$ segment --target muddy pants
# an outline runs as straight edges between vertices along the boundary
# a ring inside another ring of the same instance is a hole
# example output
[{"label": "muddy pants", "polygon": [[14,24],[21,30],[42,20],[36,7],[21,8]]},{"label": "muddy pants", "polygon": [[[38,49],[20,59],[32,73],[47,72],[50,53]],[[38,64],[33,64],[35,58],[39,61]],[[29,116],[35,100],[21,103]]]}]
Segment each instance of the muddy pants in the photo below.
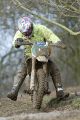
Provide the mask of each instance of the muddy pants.
[{"label": "muddy pants", "polygon": [[57,88],[60,88],[58,87],[62,88],[62,85],[60,72],[57,66],[54,62],[50,61],[49,62],[49,69],[50,75],[51,77],[56,90],[57,93]]},{"label": "muddy pants", "polygon": [[17,72],[15,77],[14,78],[14,85],[13,86],[14,88],[17,87],[20,82],[21,84],[19,86],[20,88],[22,84],[26,77],[26,76],[31,74],[31,62],[32,62],[30,58],[28,61],[27,59],[27,63],[24,59],[22,62]]}]

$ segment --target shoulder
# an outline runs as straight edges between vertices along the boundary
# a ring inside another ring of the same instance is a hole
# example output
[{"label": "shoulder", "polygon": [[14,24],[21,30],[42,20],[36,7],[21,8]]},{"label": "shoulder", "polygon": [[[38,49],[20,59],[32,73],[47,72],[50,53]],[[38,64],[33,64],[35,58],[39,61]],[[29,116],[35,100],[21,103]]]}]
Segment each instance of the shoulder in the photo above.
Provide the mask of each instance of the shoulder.
[{"label": "shoulder", "polygon": [[19,31],[20,30],[16,31],[15,35],[19,34],[23,34]]},{"label": "shoulder", "polygon": [[41,24],[35,24],[34,26],[34,30],[37,31],[41,32],[42,33],[47,32],[45,31],[49,29],[45,26]]},{"label": "shoulder", "polygon": [[14,38],[14,39],[18,38],[22,38],[23,36],[23,35],[19,30],[15,33]]},{"label": "shoulder", "polygon": [[47,28],[47,27],[41,24],[34,24],[34,28],[42,29],[43,28]]},{"label": "shoulder", "polygon": [[18,30],[15,34],[16,38],[17,36],[20,37],[18,36],[22,37],[24,35]]}]

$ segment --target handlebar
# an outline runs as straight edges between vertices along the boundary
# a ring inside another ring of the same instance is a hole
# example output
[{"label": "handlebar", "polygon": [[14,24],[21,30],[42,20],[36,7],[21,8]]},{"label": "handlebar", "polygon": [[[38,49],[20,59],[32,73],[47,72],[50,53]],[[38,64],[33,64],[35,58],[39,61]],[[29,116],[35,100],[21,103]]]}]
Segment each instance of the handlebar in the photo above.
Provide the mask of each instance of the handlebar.
[{"label": "handlebar", "polygon": [[[32,45],[36,43],[34,42],[33,42],[26,40],[19,39],[18,41],[17,39],[17,43],[21,46],[24,45]],[[63,44],[55,44],[50,41],[46,42],[47,45],[52,46],[59,48],[65,49],[66,47],[66,45],[62,43]]]}]

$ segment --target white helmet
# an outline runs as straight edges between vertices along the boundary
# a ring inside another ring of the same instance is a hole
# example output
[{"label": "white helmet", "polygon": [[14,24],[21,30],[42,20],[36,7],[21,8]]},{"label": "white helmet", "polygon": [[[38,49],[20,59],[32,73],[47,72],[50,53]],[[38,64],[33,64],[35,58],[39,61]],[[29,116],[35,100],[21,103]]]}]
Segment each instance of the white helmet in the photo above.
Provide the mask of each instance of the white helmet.
[{"label": "white helmet", "polygon": [[22,33],[27,36],[30,36],[32,32],[33,28],[33,24],[30,18],[28,17],[23,17],[19,19],[18,22],[18,28],[20,31]]}]

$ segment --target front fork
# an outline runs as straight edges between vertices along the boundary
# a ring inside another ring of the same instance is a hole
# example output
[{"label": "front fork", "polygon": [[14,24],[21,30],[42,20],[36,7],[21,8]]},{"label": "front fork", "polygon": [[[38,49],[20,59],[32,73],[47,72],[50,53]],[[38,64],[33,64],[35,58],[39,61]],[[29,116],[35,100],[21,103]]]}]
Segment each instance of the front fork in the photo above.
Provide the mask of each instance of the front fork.
[{"label": "front fork", "polygon": [[32,64],[31,75],[30,88],[32,91],[35,89],[35,76],[36,70],[35,70],[36,58],[34,57],[32,57]]},{"label": "front fork", "polygon": [[[36,70],[35,67],[36,61],[36,57],[32,57],[32,64],[31,75],[30,88],[31,91],[34,91],[36,86],[35,85],[35,80],[36,76],[35,78],[36,74]],[[48,65],[46,61],[44,64],[43,62],[43,70],[45,74],[45,88],[44,86],[46,92],[48,89]]]}]

